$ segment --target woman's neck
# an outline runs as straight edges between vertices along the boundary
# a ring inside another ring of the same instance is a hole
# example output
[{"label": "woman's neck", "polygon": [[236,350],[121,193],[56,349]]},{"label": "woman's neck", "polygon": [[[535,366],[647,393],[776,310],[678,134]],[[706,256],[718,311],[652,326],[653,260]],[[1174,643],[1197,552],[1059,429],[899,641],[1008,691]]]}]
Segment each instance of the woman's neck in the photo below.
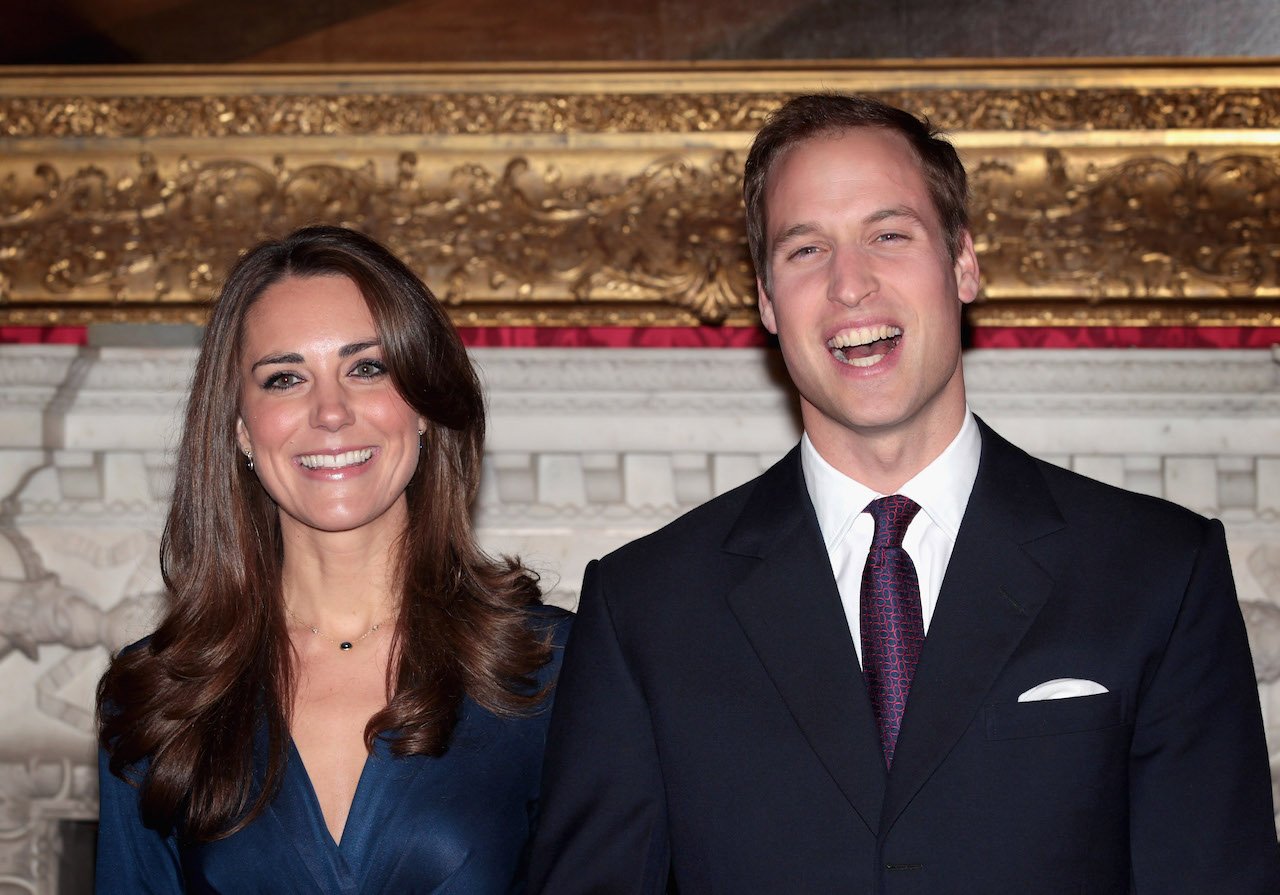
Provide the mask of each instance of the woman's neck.
[{"label": "woman's neck", "polygon": [[283,519],[284,557],[282,572],[282,592],[286,608],[300,624],[316,628],[333,638],[344,639],[357,636],[394,618],[399,604],[399,588],[394,585],[395,552],[403,525],[372,523],[348,532],[323,532]]}]

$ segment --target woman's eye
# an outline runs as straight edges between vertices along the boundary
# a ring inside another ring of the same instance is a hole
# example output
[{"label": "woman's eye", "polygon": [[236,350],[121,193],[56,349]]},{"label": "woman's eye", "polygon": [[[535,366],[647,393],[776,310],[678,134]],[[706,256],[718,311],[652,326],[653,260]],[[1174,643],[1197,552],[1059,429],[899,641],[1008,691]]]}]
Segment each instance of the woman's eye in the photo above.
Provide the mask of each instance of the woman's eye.
[{"label": "woman's eye", "polygon": [[287,389],[303,381],[297,374],[286,372],[278,372],[268,377],[263,384],[263,389],[271,389],[282,390]]},{"label": "woman's eye", "polygon": [[384,365],[376,361],[370,360],[361,360],[352,368],[352,374],[358,377],[367,378],[373,378],[385,373],[386,369]]}]

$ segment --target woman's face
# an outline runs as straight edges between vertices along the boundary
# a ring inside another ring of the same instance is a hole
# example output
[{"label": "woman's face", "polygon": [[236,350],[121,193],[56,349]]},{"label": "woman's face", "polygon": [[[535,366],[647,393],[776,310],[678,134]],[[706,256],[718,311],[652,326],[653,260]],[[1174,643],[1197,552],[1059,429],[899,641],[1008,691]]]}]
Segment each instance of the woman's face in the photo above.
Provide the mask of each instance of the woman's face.
[{"label": "woman's face", "polygon": [[314,530],[336,532],[389,523],[397,533],[406,517],[404,492],[418,462],[419,434],[426,424],[402,399],[383,364],[376,326],[358,287],[344,275],[289,277],[266,289],[246,315],[241,350],[241,395],[237,434],[241,449],[252,452],[255,473],[279,508],[283,525],[293,521]]}]

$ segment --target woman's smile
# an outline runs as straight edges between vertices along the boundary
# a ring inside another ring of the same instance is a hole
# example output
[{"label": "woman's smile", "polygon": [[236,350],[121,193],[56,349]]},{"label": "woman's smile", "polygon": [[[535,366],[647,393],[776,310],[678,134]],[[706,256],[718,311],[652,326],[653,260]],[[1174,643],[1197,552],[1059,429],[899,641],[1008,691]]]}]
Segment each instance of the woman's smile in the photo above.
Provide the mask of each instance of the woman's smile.
[{"label": "woman's smile", "polygon": [[372,447],[333,451],[332,452],[304,454],[297,457],[296,462],[307,471],[330,473],[348,473],[365,468],[378,452]]},{"label": "woman's smile", "polygon": [[266,289],[245,317],[239,433],[242,449],[253,453],[255,473],[282,513],[282,523],[325,532],[351,531],[372,524],[402,525],[404,490],[416,471],[419,455],[419,433],[426,425],[397,391],[383,361],[380,339],[368,307],[355,282],[343,276],[288,277]]}]

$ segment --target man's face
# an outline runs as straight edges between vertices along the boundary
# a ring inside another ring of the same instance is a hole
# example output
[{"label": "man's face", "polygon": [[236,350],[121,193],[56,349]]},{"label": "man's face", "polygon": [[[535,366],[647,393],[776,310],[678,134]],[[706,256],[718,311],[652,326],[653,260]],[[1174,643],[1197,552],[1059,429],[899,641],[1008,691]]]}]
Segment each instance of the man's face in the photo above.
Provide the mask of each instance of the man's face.
[{"label": "man's face", "polygon": [[918,160],[903,136],[883,128],[862,128],[812,138],[792,147],[776,162],[766,185],[766,244],[772,277],[772,296],[758,280],[759,307],[764,326],[778,336],[787,368],[800,394],[803,425],[816,446],[831,462],[858,443],[849,437],[904,436],[918,450],[939,453],[961,427],[965,403],[960,357],[961,306],[975,298],[980,281],[970,235],[963,233],[953,262]]}]

